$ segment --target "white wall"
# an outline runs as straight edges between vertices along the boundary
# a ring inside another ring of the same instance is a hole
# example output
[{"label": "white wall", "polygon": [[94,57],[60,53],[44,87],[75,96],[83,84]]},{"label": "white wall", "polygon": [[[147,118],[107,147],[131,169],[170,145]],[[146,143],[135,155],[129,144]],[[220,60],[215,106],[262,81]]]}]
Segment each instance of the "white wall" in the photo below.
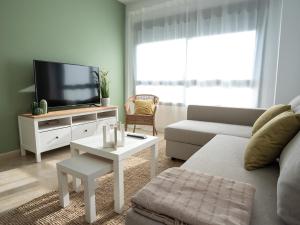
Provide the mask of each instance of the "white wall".
[{"label": "white wall", "polygon": [[294,97],[300,94],[300,0],[283,0],[282,14],[281,29],[279,52],[278,69],[277,74],[277,82],[275,94],[275,103],[287,103]]}]

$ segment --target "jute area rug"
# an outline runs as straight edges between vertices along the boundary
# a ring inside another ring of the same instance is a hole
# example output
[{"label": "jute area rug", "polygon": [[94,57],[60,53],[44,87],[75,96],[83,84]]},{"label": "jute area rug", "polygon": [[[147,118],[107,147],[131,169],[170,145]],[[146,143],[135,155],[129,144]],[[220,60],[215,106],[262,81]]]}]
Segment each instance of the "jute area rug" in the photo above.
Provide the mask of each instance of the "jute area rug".
[{"label": "jute area rug", "polygon": [[[55,225],[62,224],[86,224],[83,197],[83,192],[78,193],[74,192],[70,192],[70,204],[67,208],[62,208],[59,203],[58,195],[57,191],[53,191],[37,198],[17,208],[0,215],[0,224],[6,225],[11,224],[39,224],[51,224]],[[125,224],[126,211],[130,206],[130,197],[150,181],[150,150],[145,150],[126,160],[125,165],[124,177],[125,183],[125,209],[122,214],[118,214],[113,211],[113,174],[109,174],[98,179],[97,178],[98,187],[96,191],[96,198],[97,220],[94,224],[104,224],[108,225]],[[165,142],[160,140],[159,147],[159,154],[158,173],[170,167],[180,166],[183,162],[179,161],[173,161],[165,156]]]}]

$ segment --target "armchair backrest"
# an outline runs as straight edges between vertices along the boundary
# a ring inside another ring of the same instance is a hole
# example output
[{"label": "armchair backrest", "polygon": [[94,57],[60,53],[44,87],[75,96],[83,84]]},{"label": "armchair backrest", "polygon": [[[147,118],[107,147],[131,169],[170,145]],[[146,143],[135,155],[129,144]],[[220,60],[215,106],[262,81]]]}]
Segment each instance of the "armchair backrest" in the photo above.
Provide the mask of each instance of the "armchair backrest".
[{"label": "armchair backrest", "polygon": [[134,106],[135,100],[139,99],[140,100],[149,100],[149,99],[153,100],[154,105],[155,105],[154,113],[155,115],[156,108],[159,102],[159,98],[157,96],[150,94],[137,94],[139,95],[130,96],[125,104],[125,110],[126,114],[132,114],[133,111],[134,113]]}]

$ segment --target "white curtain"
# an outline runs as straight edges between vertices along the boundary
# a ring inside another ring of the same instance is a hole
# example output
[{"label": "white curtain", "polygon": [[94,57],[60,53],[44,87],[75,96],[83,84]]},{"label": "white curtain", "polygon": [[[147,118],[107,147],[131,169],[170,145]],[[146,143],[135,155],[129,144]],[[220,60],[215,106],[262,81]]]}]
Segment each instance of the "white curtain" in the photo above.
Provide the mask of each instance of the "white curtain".
[{"label": "white curtain", "polygon": [[127,33],[126,38],[127,53],[125,88],[127,97],[137,93],[151,93],[159,96],[162,103],[158,112],[158,123],[161,127],[178,120],[184,118],[185,112],[184,107],[190,104],[218,105],[244,107],[254,107],[259,105],[259,90],[268,11],[268,0],[167,0],[165,1],[157,1],[153,4],[141,5],[127,11]]}]

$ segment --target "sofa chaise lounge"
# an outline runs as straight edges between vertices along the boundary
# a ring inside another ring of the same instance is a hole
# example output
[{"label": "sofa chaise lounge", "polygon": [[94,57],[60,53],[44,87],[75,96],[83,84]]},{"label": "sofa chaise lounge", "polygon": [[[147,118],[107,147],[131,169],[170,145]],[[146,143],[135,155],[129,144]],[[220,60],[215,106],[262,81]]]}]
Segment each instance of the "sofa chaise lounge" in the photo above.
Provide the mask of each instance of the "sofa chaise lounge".
[{"label": "sofa chaise lounge", "polygon": [[252,126],[256,120],[266,109],[255,109],[235,108],[223,107],[205,106],[189,105],[187,111],[187,120],[185,120],[172,124],[165,128],[166,152],[168,157],[186,160],[218,134],[228,135],[247,138],[251,137]]},{"label": "sofa chaise lounge", "polygon": [[[188,107],[186,120],[168,126],[165,130],[165,137],[167,145],[167,154],[169,157],[187,160],[181,167],[231,179],[252,184],[256,189],[254,204],[251,220],[251,225],[283,225],[285,224],[277,214],[277,184],[280,171],[278,162],[263,168],[251,171],[244,170],[244,151],[251,135],[252,126],[257,118],[266,110],[262,109],[248,109],[202,106],[195,106],[193,105]],[[131,209],[127,212],[126,225],[135,225],[139,224],[148,225],[162,225],[160,223],[141,215]],[[297,151],[290,148],[300,148],[300,132],[292,139],[293,144],[288,144],[283,151],[287,155]],[[296,158],[293,155],[289,158]]]}]

